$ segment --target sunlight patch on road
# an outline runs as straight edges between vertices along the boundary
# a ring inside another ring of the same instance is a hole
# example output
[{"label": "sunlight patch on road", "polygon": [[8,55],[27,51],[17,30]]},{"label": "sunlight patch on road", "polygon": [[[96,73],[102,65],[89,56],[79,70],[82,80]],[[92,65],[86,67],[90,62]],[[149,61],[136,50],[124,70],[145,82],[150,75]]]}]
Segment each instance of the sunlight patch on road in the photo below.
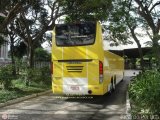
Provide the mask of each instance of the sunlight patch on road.
[{"label": "sunlight patch on road", "polygon": [[105,108],[98,111],[101,113],[106,114],[116,114],[114,113],[119,114],[123,114],[125,111],[124,107],[120,105],[110,105]]},{"label": "sunlight patch on road", "polygon": [[75,111],[68,111],[62,110],[64,111],[60,110],[62,111],[58,111],[53,114],[77,114],[75,115],[84,114],[82,115],[87,114],[88,115],[89,114],[93,114],[93,112],[85,112],[81,111],[83,112]]}]

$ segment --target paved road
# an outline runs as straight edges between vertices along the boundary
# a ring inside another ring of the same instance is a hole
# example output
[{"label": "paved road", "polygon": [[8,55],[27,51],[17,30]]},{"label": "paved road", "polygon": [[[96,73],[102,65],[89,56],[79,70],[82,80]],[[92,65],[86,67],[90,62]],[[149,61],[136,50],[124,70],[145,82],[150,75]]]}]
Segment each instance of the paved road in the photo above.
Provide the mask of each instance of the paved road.
[{"label": "paved road", "polygon": [[27,100],[17,104],[12,105],[2,108],[0,108],[0,120],[2,119],[2,115],[4,119],[6,116],[11,120],[120,120],[121,115],[125,114],[126,108],[126,92],[128,84],[131,78],[128,76],[126,77],[125,77],[123,82],[121,82],[118,84],[114,93],[105,95],[106,96],[79,96],[75,97],[71,96],[69,97],[65,96],[61,97],[62,96],[56,96],[52,94],[50,94],[38,97],[33,99]]}]

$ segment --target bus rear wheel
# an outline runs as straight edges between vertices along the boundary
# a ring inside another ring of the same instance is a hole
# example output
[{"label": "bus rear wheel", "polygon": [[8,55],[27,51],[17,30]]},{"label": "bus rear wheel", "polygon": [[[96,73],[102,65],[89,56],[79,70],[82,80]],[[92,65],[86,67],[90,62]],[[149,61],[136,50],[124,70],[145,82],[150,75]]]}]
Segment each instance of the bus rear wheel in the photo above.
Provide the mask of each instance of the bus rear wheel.
[{"label": "bus rear wheel", "polygon": [[111,86],[112,86],[111,91],[114,92],[116,88],[115,83],[114,85],[114,81]]},{"label": "bus rear wheel", "polygon": [[115,83],[112,79],[111,81],[110,90],[109,92],[111,93],[115,91],[116,87]]}]

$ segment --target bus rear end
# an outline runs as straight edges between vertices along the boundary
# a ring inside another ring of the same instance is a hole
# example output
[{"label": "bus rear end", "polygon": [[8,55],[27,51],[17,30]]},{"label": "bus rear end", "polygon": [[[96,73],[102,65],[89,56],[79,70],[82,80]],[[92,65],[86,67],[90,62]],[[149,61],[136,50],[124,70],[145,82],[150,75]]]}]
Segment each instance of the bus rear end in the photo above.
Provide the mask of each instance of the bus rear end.
[{"label": "bus rear end", "polygon": [[104,94],[103,87],[103,53],[101,41],[101,36],[99,36],[95,33],[101,29],[96,25],[99,23],[91,22],[84,23],[66,24],[58,25],[57,24],[53,33],[52,58],[53,65],[52,66],[53,70],[52,77],[52,87],[53,93],[57,94],[88,95],[100,95]]}]

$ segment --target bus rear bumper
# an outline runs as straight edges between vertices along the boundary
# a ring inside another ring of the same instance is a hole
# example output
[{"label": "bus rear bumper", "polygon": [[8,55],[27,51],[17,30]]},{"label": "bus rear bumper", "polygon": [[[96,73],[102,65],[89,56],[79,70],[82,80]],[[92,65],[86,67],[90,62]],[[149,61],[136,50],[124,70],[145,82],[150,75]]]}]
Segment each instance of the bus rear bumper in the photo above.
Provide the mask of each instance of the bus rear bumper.
[{"label": "bus rear bumper", "polygon": [[80,86],[74,85],[59,85],[53,84],[52,87],[53,94],[64,95],[104,95],[103,88],[103,86],[101,85],[78,85]]}]

